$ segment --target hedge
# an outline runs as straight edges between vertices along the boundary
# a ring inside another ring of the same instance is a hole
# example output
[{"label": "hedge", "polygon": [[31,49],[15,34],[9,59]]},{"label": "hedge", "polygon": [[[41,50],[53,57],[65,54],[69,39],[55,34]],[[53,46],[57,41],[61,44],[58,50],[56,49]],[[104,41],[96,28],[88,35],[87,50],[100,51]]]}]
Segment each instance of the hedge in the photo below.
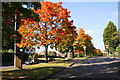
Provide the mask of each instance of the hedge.
[{"label": "hedge", "polygon": [[[14,54],[12,53],[2,53],[2,65],[10,65],[14,64]],[[24,63],[28,58],[28,54],[24,53],[17,53],[17,56],[22,59],[22,63]]]}]

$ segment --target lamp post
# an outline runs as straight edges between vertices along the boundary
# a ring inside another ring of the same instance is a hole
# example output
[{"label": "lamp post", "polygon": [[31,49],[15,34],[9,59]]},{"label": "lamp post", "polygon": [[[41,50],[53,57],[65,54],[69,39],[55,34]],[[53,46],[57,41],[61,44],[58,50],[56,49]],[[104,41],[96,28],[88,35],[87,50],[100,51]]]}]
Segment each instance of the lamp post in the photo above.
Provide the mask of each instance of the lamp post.
[{"label": "lamp post", "polygon": [[[14,42],[14,68],[16,68],[16,39]],[[16,21],[17,17],[15,13],[15,29],[14,29],[16,32]]]},{"label": "lamp post", "polygon": [[83,46],[85,56],[86,58],[86,46]]}]

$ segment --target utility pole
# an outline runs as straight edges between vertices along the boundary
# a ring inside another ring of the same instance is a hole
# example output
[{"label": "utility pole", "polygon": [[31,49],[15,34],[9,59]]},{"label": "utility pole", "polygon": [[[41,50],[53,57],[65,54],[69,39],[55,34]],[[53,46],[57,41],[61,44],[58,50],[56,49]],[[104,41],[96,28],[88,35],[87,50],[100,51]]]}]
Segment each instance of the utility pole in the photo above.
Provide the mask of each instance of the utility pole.
[{"label": "utility pole", "polygon": [[[14,68],[16,68],[16,40],[14,40]],[[17,20],[16,12],[15,14],[15,32],[16,30],[16,18]]]}]

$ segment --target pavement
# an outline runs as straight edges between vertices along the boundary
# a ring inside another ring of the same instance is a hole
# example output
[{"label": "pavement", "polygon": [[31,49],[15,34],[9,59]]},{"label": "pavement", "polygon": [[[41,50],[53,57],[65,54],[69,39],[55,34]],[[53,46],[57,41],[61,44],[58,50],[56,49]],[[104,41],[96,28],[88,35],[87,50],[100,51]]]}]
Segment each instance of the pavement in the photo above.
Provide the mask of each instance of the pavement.
[{"label": "pavement", "polygon": [[[14,65],[10,65],[8,66],[0,66],[0,71],[9,69],[13,69],[14,67]],[[26,64],[22,64],[22,66],[26,66]]]},{"label": "pavement", "polygon": [[[2,66],[0,66],[0,71],[9,69],[13,69],[14,68],[14,64],[12,63],[13,64],[9,63],[7,63]],[[38,63],[44,63],[46,61],[42,61],[42,60]],[[27,66],[24,62],[22,65],[23,66]]]},{"label": "pavement", "polygon": [[91,79],[96,79],[100,78],[100,80],[106,79],[105,80],[109,78],[109,80],[115,80],[120,79],[120,59],[118,58],[114,58],[100,57],[96,57],[94,58],[83,59],[77,60],[73,60],[72,62],[76,63],[73,66],[62,71],[47,78],[46,80],[80,80],[84,79],[82,80]]}]

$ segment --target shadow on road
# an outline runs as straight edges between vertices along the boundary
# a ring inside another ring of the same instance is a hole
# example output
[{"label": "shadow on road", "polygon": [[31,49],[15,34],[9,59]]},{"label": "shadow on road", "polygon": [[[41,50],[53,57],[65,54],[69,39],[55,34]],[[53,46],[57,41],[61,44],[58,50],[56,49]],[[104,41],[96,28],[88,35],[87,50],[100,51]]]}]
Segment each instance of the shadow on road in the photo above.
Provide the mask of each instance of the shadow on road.
[{"label": "shadow on road", "polygon": [[[117,80],[118,77],[120,80],[119,74],[120,76],[120,62],[113,62],[119,59],[103,58],[105,59],[101,58],[97,58],[99,59],[89,59],[83,60],[87,62],[88,63],[84,63],[87,65],[84,65],[82,65],[78,63],[73,66],[70,68],[64,70],[59,73],[54,75],[54,76],[49,77],[47,80],[55,80],[53,79],[60,80],[65,80],[71,79],[73,80],[78,79],[82,80],[81,79],[85,80],[84,79],[86,80],[86,78],[89,79],[91,78],[93,80],[92,78],[96,79],[99,78],[103,78],[102,80],[105,78],[110,78],[110,80]],[[103,62],[107,62],[108,63],[100,64]],[[94,62],[97,63],[99,64],[93,64]],[[92,65],[88,65],[86,64],[90,64]],[[89,61],[92,60],[91,62]],[[81,63],[81,60],[80,61]],[[102,61],[103,60],[105,61]]]},{"label": "shadow on road", "polygon": [[77,65],[77,63],[80,64],[78,63],[85,64],[98,63],[106,62],[119,61],[120,61],[120,59],[114,58],[110,58],[102,57],[104,58],[101,57],[99,58],[91,58],[78,60],[73,60],[73,63],[74,61]]}]

